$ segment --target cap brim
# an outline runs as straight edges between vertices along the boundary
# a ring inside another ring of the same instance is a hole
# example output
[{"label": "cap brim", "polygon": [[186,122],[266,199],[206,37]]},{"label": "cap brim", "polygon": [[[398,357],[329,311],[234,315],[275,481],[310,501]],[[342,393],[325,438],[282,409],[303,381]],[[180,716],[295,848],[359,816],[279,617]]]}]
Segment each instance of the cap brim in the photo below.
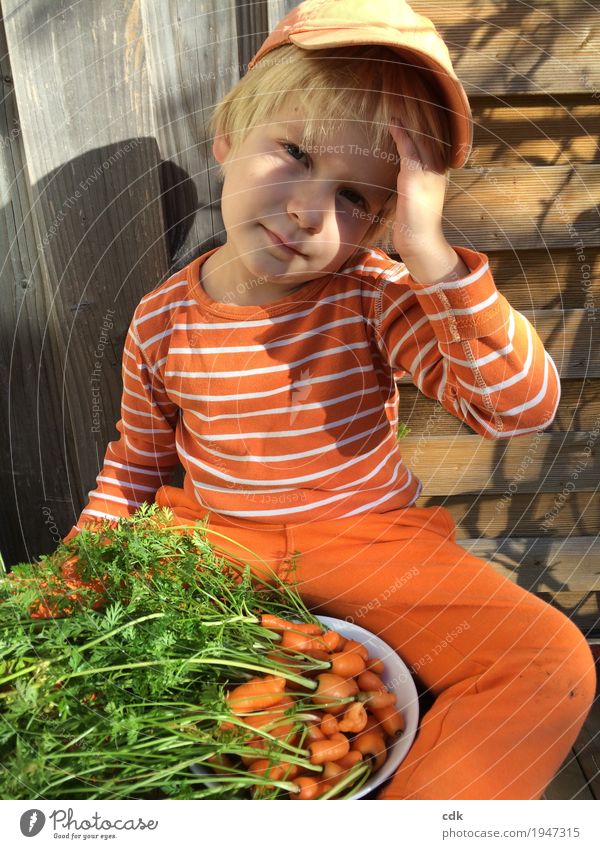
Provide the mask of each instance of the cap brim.
[{"label": "cap brim", "polygon": [[[404,57],[413,57],[416,67],[425,67],[438,77],[438,83],[444,91],[451,126],[452,142],[451,168],[461,168],[469,157],[473,141],[472,115],[468,99],[460,81],[443,66],[426,53],[416,50],[412,44],[404,46],[398,43],[397,32],[394,39],[390,36],[386,37],[385,29],[379,28],[371,29],[362,27],[355,32],[351,29],[332,29],[290,33],[288,37],[290,42],[304,49],[340,48],[346,46],[373,44],[389,47]],[[252,64],[260,59],[269,49],[257,53]]]}]

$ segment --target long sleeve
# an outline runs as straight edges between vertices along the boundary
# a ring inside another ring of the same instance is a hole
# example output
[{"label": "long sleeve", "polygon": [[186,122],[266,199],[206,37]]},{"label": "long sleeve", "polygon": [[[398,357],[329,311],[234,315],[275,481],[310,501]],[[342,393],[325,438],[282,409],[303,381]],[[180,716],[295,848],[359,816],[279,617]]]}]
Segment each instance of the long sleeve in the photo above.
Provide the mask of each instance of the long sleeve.
[{"label": "long sleeve", "polygon": [[417,387],[426,395],[439,401],[443,407],[486,438],[504,438],[544,429],[554,419],[560,397],[560,384],[556,368],[535,330],[525,317],[512,307],[495,286],[486,255],[461,247],[453,247],[471,272],[462,279],[430,285],[416,283],[402,264],[396,266],[396,274],[384,273],[376,325],[378,346],[394,371],[408,373]]},{"label": "long sleeve", "polygon": [[87,521],[94,521],[100,518],[116,519],[132,515],[143,502],[153,502],[155,493],[160,486],[168,482],[178,461],[175,442],[175,430],[178,418],[178,408],[168,399],[158,369],[151,367],[144,357],[143,348],[136,331],[135,315],[125,341],[122,367],[123,389],[120,419],[116,426],[121,438],[108,444],[102,468],[96,479],[97,488],[89,492],[89,502],[81,513],[77,524],[66,538],[70,539]]}]

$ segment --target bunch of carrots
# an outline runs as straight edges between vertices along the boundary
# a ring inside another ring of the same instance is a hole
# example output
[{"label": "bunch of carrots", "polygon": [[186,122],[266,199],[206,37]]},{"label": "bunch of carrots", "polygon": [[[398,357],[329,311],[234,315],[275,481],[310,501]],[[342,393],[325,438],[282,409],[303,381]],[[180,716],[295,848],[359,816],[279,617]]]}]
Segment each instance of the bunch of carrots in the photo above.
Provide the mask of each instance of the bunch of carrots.
[{"label": "bunch of carrots", "polygon": [[0,577],[0,798],[26,799],[237,798],[343,799],[353,796],[385,762],[389,747],[405,727],[393,694],[383,685],[383,660],[369,656],[366,646],[323,627],[307,608],[294,586],[265,571],[264,577],[216,550],[208,528],[199,525],[172,528],[170,512],[145,504],[131,520],[86,529],[39,562],[14,565],[11,573]]},{"label": "bunch of carrots", "polygon": [[[335,630],[322,631],[319,625],[311,623],[295,623],[272,614],[262,614],[261,625],[282,635],[278,648],[269,654],[269,659],[293,671],[298,666],[295,658],[306,655],[329,664],[329,671],[303,674],[315,680],[316,688],[307,693],[297,690],[298,685],[276,675],[257,676],[229,691],[226,700],[233,716],[260,733],[246,744],[257,753],[240,755],[239,761],[254,775],[276,780],[291,780],[297,787],[288,791],[290,799],[307,800],[335,798],[340,791],[350,785],[360,785],[386,761],[388,747],[404,731],[404,719],[396,704],[396,695],[388,691],[381,677],[384,671],[383,659],[370,657],[367,648],[359,642],[345,638]],[[305,747],[309,755],[308,764],[292,763],[269,757],[270,744],[264,732],[280,741]],[[234,765],[233,760],[225,755],[212,764],[224,770]],[[220,732],[231,732],[237,726],[231,720],[221,723]],[[256,789],[254,796],[261,796],[269,786],[264,784]]]}]

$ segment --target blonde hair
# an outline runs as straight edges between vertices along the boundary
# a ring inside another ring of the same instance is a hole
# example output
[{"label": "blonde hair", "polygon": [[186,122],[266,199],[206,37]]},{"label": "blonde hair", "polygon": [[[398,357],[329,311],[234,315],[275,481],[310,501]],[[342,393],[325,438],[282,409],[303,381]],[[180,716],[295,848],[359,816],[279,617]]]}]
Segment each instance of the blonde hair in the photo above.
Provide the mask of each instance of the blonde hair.
[{"label": "blonde hair", "polygon": [[[422,67],[416,67],[391,49],[375,46],[359,46],[328,50],[304,50],[293,45],[285,45],[271,52],[249,70],[217,105],[210,119],[209,128],[213,135],[225,135],[230,145],[230,156],[237,153],[247,133],[254,127],[270,123],[275,113],[292,102],[305,122],[302,144],[305,148],[314,149],[348,121],[363,122],[368,144],[393,158],[398,151],[387,127],[394,116],[424,150],[436,170],[447,171],[451,150],[448,116],[437,94],[433,75]],[[369,228],[362,242],[366,245],[389,237],[394,215],[396,199],[393,193]]]}]

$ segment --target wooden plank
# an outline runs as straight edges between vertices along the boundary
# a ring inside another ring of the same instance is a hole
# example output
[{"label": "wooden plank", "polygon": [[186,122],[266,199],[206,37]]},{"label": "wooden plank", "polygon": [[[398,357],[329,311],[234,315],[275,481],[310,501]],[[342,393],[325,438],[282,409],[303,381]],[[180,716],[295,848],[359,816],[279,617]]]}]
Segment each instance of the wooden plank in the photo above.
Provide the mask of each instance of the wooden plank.
[{"label": "wooden plank", "polygon": [[600,99],[592,98],[592,93],[587,91],[578,95],[558,97],[542,93],[520,96],[511,95],[508,102],[498,98],[474,96],[471,101],[474,123],[474,144],[467,166],[522,167],[526,165],[534,167],[564,165],[597,164],[600,159],[598,136],[600,132]]},{"label": "wooden plank", "polygon": [[446,237],[452,244],[470,244],[480,250],[514,250],[567,247],[573,249],[600,245],[600,218],[597,213],[600,202],[600,165],[554,166],[530,168],[489,168],[477,166],[451,171],[444,213],[444,229]]},{"label": "wooden plank", "polygon": [[412,0],[411,7],[432,19],[447,43],[456,71],[470,96],[479,93],[502,95],[532,92],[556,94],[600,90],[600,33],[597,26],[598,3],[582,0],[513,0],[509,3],[498,3],[493,0],[480,0],[475,4],[467,0],[450,1]]},{"label": "wooden plank", "polygon": [[199,5],[193,0],[178,0],[176,7],[157,0],[142,0],[144,38],[147,52],[147,71],[152,98],[153,132],[160,150],[164,206],[169,243],[169,256],[173,268],[179,263],[184,264],[191,253],[197,254],[223,243],[223,223],[220,211],[220,180],[212,151],[212,140],[207,125],[213,107],[238,80],[240,75],[235,4],[219,8],[210,4]]},{"label": "wooden plank", "polygon": [[[516,309],[537,316],[542,309],[585,309],[591,321],[600,307],[600,248],[587,246],[585,250],[585,260],[578,261],[578,254],[574,248],[559,248],[551,250],[494,251],[488,255],[491,270],[498,288]],[[582,275],[581,266],[589,264],[589,277]],[[453,243],[459,245],[464,243],[464,239]],[[394,252],[390,250],[390,255],[399,258]]]},{"label": "wooden plank", "polygon": [[585,775],[577,759],[575,751],[571,750],[555,777],[545,790],[542,798],[546,800],[593,800],[594,798]]},{"label": "wooden plank", "polygon": [[456,525],[458,539],[485,538],[537,536],[552,538],[560,537],[594,535],[600,527],[600,492],[572,492],[565,493],[515,494],[507,500],[493,494],[422,497],[417,500],[416,507],[443,506],[451,513]]},{"label": "wooden plank", "polygon": [[478,436],[442,437],[423,435],[416,437],[410,435],[401,441],[402,454],[408,466],[423,483],[423,496],[496,493],[507,499],[519,492],[524,494],[567,491],[591,492],[597,489],[600,472],[598,460],[597,431],[582,433],[536,433],[509,440],[488,440]]},{"label": "wooden plank", "polygon": [[600,635],[600,592],[594,591],[552,592],[541,590],[536,593],[540,598],[558,609],[574,622],[589,640]]},{"label": "wooden plank", "polygon": [[[245,72],[249,62],[267,37],[272,28],[270,24],[269,4],[268,0],[261,0],[261,2],[239,3],[235,4],[237,23],[236,27],[237,33],[237,43],[240,63]],[[218,12],[219,16],[223,14],[223,8],[221,5]]]},{"label": "wooden plank", "polygon": [[575,742],[574,747],[578,762],[589,783],[590,789],[595,799],[600,799],[600,698],[596,698],[579,736]]},{"label": "wooden plank", "polygon": [[[498,3],[493,0],[480,0],[475,4],[470,0],[436,0],[411,0],[412,9],[431,19],[446,42],[456,71],[470,98],[482,95],[588,93],[591,97],[600,87],[599,36],[597,25],[598,3],[585,0],[539,0],[534,4],[526,0],[513,0],[509,3]],[[270,27],[297,4],[296,0],[269,0],[270,13],[269,22]]]},{"label": "wooden plank", "polygon": [[[573,247],[548,250],[500,251],[489,254],[490,266],[497,286],[515,308],[520,310],[557,309],[586,309],[590,317],[600,306],[600,247],[585,247],[585,260],[579,260],[577,251]],[[581,266],[589,264],[589,278],[582,275]]]},{"label": "wooden plank", "polygon": [[[41,360],[46,362],[48,403],[43,410],[33,405],[21,424],[20,436],[35,465],[37,486],[29,487],[16,474],[14,495],[22,523],[14,529],[12,556],[21,559],[20,538],[40,541],[40,510],[48,505],[59,534],[67,533],[88,497],[119,414],[121,348],[134,308],[142,296],[160,282],[168,269],[158,169],[159,153],[152,137],[139,3],[121,0],[98,4],[73,4],[64,0],[49,5],[43,0],[5,0],[3,8],[26,160],[37,237],[26,244],[41,273],[35,311],[22,327],[22,345],[13,362],[13,393],[21,390],[22,374],[29,374],[32,392]],[[32,345],[27,343],[27,333],[35,336]]]},{"label": "wooden plank", "polygon": [[[468,434],[472,433],[470,428],[444,409],[438,402],[423,395],[413,383],[402,382],[400,388],[399,420],[411,429],[411,436],[416,437],[425,432],[437,436]],[[578,380],[562,379],[561,384],[561,397],[555,421],[544,432],[567,431],[580,431],[592,429],[595,423],[600,420],[600,380]]]},{"label": "wooden plank", "polygon": [[596,592],[600,590],[600,539],[597,535],[559,539],[548,539],[536,537],[507,537],[495,539],[462,539],[460,545],[477,557],[492,562],[497,571],[533,593],[541,591],[554,593],[565,592]]},{"label": "wooden plank", "polygon": [[580,310],[552,310],[532,311],[524,310],[523,313],[535,327],[552,357],[562,378],[591,378],[600,377],[600,350],[598,346],[598,330],[595,323],[596,317],[596,308]]},{"label": "wooden plank", "polygon": [[[3,24],[0,20],[0,71],[3,96],[0,108],[0,190],[2,197],[0,216],[0,253],[3,259],[0,270],[0,429],[4,436],[0,443],[0,551],[8,564],[28,559],[33,552],[46,553],[54,549],[59,538],[54,505],[46,499],[50,494],[45,477],[41,479],[37,451],[40,438],[36,411],[44,410],[44,418],[59,413],[60,405],[56,396],[52,363],[44,337],[45,316],[47,312],[42,271],[35,253],[36,241],[23,142],[12,78],[12,73]],[[44,427],[43,439],[46,450],[54,455],[53,474],[66,480],[66,468],[61,449],[63,439],[73,439],[68,420],[63,431],[52,427]]]}]

